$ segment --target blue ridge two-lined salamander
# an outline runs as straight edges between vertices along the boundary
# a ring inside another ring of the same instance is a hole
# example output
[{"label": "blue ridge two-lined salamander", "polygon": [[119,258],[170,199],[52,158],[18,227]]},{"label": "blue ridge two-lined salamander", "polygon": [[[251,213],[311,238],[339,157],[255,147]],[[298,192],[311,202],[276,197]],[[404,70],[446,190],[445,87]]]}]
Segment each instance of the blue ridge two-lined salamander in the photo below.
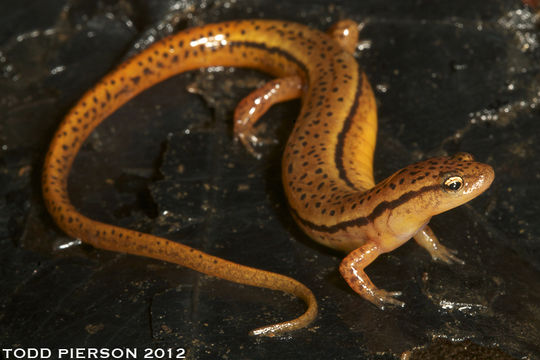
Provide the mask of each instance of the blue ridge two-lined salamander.
[{"label": "blue ridge two-lined salamander", "polygon": [[434,257],[447,262],[460,261],[449,250],[442,246],[427,225],[431,217],[469,201],[487,189],[495,177],[491,166],[476,162],[467,154],[434,158],[408,166],[376,184],[372,167],[377,127],[376,106],[370,84],[353,56],[358,35],[358,25],[350,20],[341,21],[325,33],[291,22],[259,20],[246,20],[213,24],[189,29],[165,38],[119,66],[84,95],[65,117],[55,135],[45,159],[42,183],[45,204],[55,221],[66,233],[98,248],[150,257],[182,265],[203,273],[239,283],[284,291],[303,299],[308,307],[305,313],[296,319],[256,329],[251,333],[271,336],[307,326],[317,315],[317,305],[314,295],[307,287],[292,278],[233,263],[166,239],[95,221],[79,213],[70,202],[67,190],[68,173],[83,142],[98,124],[138,93],[176,74],[209,66],[229,66],[255,68],[277,78],[251,94],[238,105],[235,115],[235,136],[255,155],[254,145],[259,142],[254,124],[272,104],[301,97],[302,107],[283,154],[282,169],[283,184],[292,214],[299,225],[311,238],[325,245],[348,253],[341,263],[340,272],[353,290],[380,308],[386,304],[403,305],[396,297],[400,292],[387,292],[374,286],[363,270],[379,255],[394,250],[412,237]]}]

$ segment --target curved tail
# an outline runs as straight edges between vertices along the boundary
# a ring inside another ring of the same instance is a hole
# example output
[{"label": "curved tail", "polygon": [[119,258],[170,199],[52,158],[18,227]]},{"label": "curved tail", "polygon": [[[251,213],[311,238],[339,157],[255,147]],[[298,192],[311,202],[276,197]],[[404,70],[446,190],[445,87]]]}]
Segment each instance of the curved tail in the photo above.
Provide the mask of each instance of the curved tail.
[{"label": "curved tail", "polygon": [[[154,236],[94,221],[79,213],[70,202],[67,190],[67,182],[69,171],[81,145],[95,127],[117,109],[143,90],[163,80],[179,73],[211,65],[236,66],[249,66],[273,73],[288,73],[297,69],[297,64],[283,54],[237,39],[244,39],[244,28],[251,23],[231,22],[191,29],[162,40],[125,63],[105,77],[93,88],[87,92],[65,117],[55,135],[45,159],[42,181],[43,194],[47,208],[56,222],[66,233],[98,248],[150,257],[182,265],[203,273],[239,283],[283,291],[304,299],[309,309],[299,318],[254,330],[251,334],[271,336],[307,326],[317,315],[316,299],[309,289],[297,281],[285,276],[240,265],[204,253],[184,245]],[[249,47],[251,58],[243,56]],[[260,59],[257,64],[252,58]],[[252,36],[261,35],[262,31]]]},{"label": "curved tail", "polygon": [[310,289],[296,280],[283,275],[246,266],[204,253],[191,247],[153,235],[114,226],[86,218],[71,208],[64,211],[75,225],[83,223],[85,230],[79,231],[70,229],[66,231],[69,235],[80,238],[86,243],[98,248],[143,256],[165,261],[187,267],[196,271],[237,283],[276,290],[291,294],[303,300],[307,306],[307,310],[300,317],[280,323],[264,326],[251,331],[250,335],[275,336],[306,327],[317,317],[317,301]]}]

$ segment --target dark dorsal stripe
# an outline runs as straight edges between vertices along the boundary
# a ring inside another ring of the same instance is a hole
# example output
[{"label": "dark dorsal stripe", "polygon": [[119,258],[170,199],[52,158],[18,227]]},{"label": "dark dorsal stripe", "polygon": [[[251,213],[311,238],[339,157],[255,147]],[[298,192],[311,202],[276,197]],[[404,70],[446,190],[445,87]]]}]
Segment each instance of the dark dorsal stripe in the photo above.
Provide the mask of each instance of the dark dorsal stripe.
[{"label": "dark dorsal stripe", "polygon": [[373,221],[387,210],[391,210],[396,208],[422,194],[431,191],[439,189],[440,185],[436,184],[423,187],[418,190],[406,192],[398,198],[394,200],[380,202],[372,211],[369,215],[360,217],[347,221],[342,222],[332,225],[322,225],[316,224],[302,218],[295,210],[291,208],[291,211],[301,224],[312,230],[328,233],[334,233],[352,226],[364,226]]},{"label": "dark dorsal stripe", "polygon": [[267,52],[270,54],[277,54],[283,57],[297,66],[302,70],[306,77],[306,82],[309,83],[309,73],[304,63],[299,60],[293,55],[289,52],[277,47],[269,47],[262,43],[246,41],[230,41],[225,47],[235,48],[236,47],[250,47],[262,50]]},{"label": "dark dorsal stripe", "polygon": [[359,64],[357,68],[358,75],[358,79],[354,97],[354,101],[344,122],[342,129],[338,135],[338,139],[337,144],[335,150],[335,165],[339,172],[339,176],[348,186],[354,190],[359,191],[348,177],[345,170],[343,163],[343,156],[345,143],[345,139],[353,123],[353,120],[359,106],[359,99],[362,94],[362,87],[364,79]]}]

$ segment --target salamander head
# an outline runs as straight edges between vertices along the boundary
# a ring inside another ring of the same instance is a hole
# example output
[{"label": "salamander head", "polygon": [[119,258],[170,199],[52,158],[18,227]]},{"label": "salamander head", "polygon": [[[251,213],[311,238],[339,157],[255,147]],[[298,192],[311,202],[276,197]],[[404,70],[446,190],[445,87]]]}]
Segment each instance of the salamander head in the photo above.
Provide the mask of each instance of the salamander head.
[{"label": "salamander head", "polygon": [[427,222],[431,217],[468,202],[482,193],[490,186],[494,178],[494,172],[491,166],[474,161],[472,155],[465,153],[459,153],[453,156],[433,158],[408,166],[391,176],[381,184],[395,191],[390,202],[393,210],[389,220],[389,225],[399,233],[412,231],[408,226],[412,227]]}]

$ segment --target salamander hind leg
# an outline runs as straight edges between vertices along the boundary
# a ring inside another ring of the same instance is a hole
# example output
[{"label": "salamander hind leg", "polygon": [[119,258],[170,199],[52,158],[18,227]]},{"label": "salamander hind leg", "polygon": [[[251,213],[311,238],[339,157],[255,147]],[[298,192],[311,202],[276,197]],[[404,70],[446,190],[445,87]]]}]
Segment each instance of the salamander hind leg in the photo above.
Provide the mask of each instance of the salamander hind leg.
[{"label": "salamander hind leg", "polygon": [[268,143],[268,140],[262,138],[257,135],[256,126],[257,121],[267,112],[272,105],[282,102],[295,99],[300,97],[302,93],[303,82],[299,76],[292,76],[290,77],[279,78],[269,82],[260,88],[252,92],[237,105],[234,116],[234,131],[235,139],[240,141],[249,152],[258,159],[262,155],[256,151],[255,147]]},{"label": "salamander hind leg", "polygon": [[349,53],[354,54],[355,51],[358,44],[359,33],[361,28],[364,26],[352,20],[341,20],[336,23],[331,27],[327,31],[327,35],[328,34],[336,41],[340,44],[343,49]]},{"label": "salamander hind leg", "polygon": [[343,259],[340,265],[340,272],[350,287],[364,298],[372,303],[381,309],[384,309],[386,304],[390,304],[395,306],[404,307],[405,303],[394,298],[400,296],[401,292],[397,291],[391,292],[382,289],[378,289],[371,281],[363,269],[370,264],[381,252],[376,244],[368,242],[350,253]]},{"label": "salamander hind leg", "polygon": [[440,261],[444,262],[448,264],[457,263],[462,265],[466,263],[456,256],[457,251],[448,248],[442,245],[438,240],[436,236],[429,226],[425,226],[424,228],[417,233],[414,237],[415,241],[429,252],[433,260]]}]

